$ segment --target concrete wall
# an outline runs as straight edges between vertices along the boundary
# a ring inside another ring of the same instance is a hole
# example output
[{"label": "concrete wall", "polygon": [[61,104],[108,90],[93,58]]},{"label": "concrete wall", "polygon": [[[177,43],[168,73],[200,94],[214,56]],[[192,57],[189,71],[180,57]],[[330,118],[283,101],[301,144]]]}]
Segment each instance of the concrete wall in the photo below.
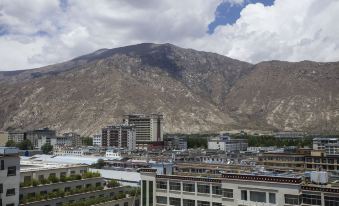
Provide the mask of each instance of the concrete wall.
[{"label": "concrete wall", "polygon": [[[0,161],[4,160],[4,170],[0,170],[0,182],[3,186],[3,193],[1,194],[2,204],[3,205],[12,204],[13,202],[15,206],[19,204],[19,186],[20,176],[19,178],[20,172],[20,160],[18,156],[0,156]],[[16,168],[16,175],[14,176],[8,176],[8,167],[12,167],[13,166],[17,167]],[[8,189],[15,189],[15,195],[11,196],[7,196],[6,194]]]}]

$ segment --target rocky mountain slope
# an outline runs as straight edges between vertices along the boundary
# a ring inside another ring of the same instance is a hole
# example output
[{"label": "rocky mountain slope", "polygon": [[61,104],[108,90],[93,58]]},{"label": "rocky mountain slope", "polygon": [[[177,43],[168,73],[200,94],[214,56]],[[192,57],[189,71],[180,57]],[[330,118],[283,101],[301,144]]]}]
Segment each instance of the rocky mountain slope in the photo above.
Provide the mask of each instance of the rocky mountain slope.
[{"label": "rocky mountain slope", "polygon": [[103,49],[67,62],[31,70],[8,72],[0,72],[0,129],[6,130],[16,128],[28,129],[48,126],[61,132],[68,131],[76,131],[83,135],[89,135],[100,131],[100,128],[108,124],[120,122],[123,114],[130,113],[163,113],[165,117],[165,131],[186,133],[214,131],[243,128],[252,129],[339,130],[339,63],[325,63],[307,62],[293,63],[273,61],[253,65],[216,54],[180,48],[169,44],[145,44],[112,49]]}]

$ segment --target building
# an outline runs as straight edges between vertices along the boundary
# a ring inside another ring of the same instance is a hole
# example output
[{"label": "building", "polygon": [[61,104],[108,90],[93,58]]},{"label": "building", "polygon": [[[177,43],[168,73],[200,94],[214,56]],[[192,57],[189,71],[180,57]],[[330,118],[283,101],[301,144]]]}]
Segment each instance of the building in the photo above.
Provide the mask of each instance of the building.
[{"label": "building", "polygon": [[[223,174],[221,178],[208,178],[187,176],[167,175],[157,175],[155,169],[140,169],[142,182],[141,191],[141,201],[143,206],[148,206],[156,204],[182,206],[219,206],[226,205],[230,206],[247,205],[249,206],[262,205],[300,205],[299,199],[301,192],[301,177],[278,177],[261,175],[241,174],[235,174],[231,173]],[[290,203],[295,200],[298,202]]]},{"label": "building", "polygon": [[339,205],[339,186],[336,181],[324,183],[327,185],[320,185],[310,182],[299,175],[293,174],[276,175],[266,174],[245,174],[225,173],[219,178],[210,178],[174,175],[157,175],[155,169],[140,169],[142,182],[141,189],[141,202],[143,206],[158,205],[193,206],[254,206],[284,206],[291,205],[313,206],[317,205],[322,206],[331,206]]},{"label": "building", "polygon": [[25,132],[15,131],[12,131],[8,132],[8,140],[15,141],[13,142],[19,143],[26,139],[26,134]]},{"label": "building", "polygon": [[71,140],[73,148],[74,147],[81,147],[82,145],[82,139],[80,135],[76,133],[72,132],[68,132],[70,133],[65,133],[64,132],[63,137],[67,138]]},{"label": "building", "polygon": [[187,150],[187,139],[186,137],[172,136],[174,137],[170,137],[164,138],[164,146],[166,150]]},{"label": "building", "polygon": [[35,149],[39,149],[45,144],[51,144],[51,139],[56,138],[56,132],[55,130],[51,130],[48,128],[42,128],[44,129],[40,129],[29,131],[26,132],[26,139],[30,140],[32,142],[33,146]]},{"label": "building", "polygon": [[159,142],[163,141],[163,115],[159,114],[130,114],[124,116],[124,123],[132,125],[135,125],[136,131],[136,143],[139,144],[149,144],[155,142]]},{"label": "building", "polygon": [[338,138],[314,138],[313,141],[313,149],[316,150],[323,150],[329,155],[339,155],[339,142]]},{"label": "building", "polygon": [[86,156],[84,155],[89,154],[88,150],[83,148],[64,147],[58,147],[53,150],[53,155],[60,156],[76,156],[80,157],[81,156]]},{"label": "building", "polygon": [[102,138],[102,146],[109,147],[122,148],[126,149],[130,151],[135,150],[136,146],[136,130],[134,125],[122,124],[120,125],[112,125],[104,128],[103,127],[101,136]]},{"label": "building", "polygon": [[293,140],[300,139],[304,138],[306,134],[304,132],[290,131],[282,131],[280,132],[274,132],[273,135],[275,138],[280,139]]},{"label": "building", "polygon": [[8,137],[8,132],[2,131],[0,131],[0,146],[5,146],[8,140],[9,140]]},{"label": "building", "polygon": [[88,170],[88,166],[73,164],[69,164],[49,163],[41,164],[41,162],[31,161],[23,161],[20,171],[21,175],[20,200],[20,205],[31,206],[43,206],[47,205],[52,206],[60,206],[69,203],[83,203],[93,201],[92,205],[99,204],[103,206],[109,205],[130,206],[134,206],[138,199],[138,197],[125,195],[132,189],[118,184],[114,185],[108,185],[108,181],[101,177],[99,173],[93,173]]},{"label": "building", "polygon": [[50,139],[50,143],[53,147],[53,149],[65,147],[72,147],[73,145],[72,139],[64,136],[59,136],[61,137],[55,137]]},{"label": "building", "polygon": [[101,148],[102,144],[102,138],[101,134],[95,134],[97,135],[93,135],[93,146],[100,146]]},{"label": "building", "polygon": [[247,139],[233,139],[230,137],[224,134],[221,135],[215,138],[208,140],[208,149],[217,150],[221,150],[228,153],[233,152],[246,151],[248,146]]},{"label": "building", "polygon": [[19,203],[19,195],[20,175],[19,171],[20,167],[20,159],[18,153],[18,148],[0,147],[0,205],[11,206],[17,206]]}]

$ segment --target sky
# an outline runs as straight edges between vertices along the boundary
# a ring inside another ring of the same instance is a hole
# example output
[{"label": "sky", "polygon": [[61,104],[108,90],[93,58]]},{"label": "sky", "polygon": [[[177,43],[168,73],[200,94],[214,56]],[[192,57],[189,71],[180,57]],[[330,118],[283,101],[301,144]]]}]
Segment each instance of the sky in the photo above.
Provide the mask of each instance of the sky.
[{"label": "sky", "polygon": [[251,63],[272,60],[297,61],[307,60],[318,61],[339,61],[339,27],[337,22],[339,18],[339,0],[160,0],[92,0],[0,0],[0,70],[10,70],[29,69],[66,61],[78,56],[89,53],[102,48],[113,48],[146,42],[161,43],[171,43],[181,47],[213,52]]}]

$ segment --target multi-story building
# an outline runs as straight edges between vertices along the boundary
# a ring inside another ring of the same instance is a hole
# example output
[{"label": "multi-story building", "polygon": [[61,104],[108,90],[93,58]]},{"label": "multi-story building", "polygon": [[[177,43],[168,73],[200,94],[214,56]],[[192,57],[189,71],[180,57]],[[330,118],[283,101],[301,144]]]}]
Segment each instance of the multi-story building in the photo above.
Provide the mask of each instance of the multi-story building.
[{"label": "multi-story building", "polygon": [[102,138],[101,134],[95,134],[97,135],[93,135],[93,146],[100,146],[101,148],[102,144]]},{"label": "multi-story building", "polygon": [[117,184],[113,185],[109,185],[103,177],[101,177],[99,173],[88,172],[88,166],[72,164],[47,163],[43,164],[33,161],[22,161],[21,178],[20,199],[21,205],[30,206],[43,206],[47,205],[52,206],[60,206],[64,204],[77,202],[82,203],[91,201],[95,201],[93,204],[107,205],[134,206],[137,199],[139,198],[125,195],[131,189]]},{"label": "multi-story building", "polygon": [[330,206],[339,205],[339,188],[335,183],[327,184],[323,186],[304,181],[301,176],[295,175],[278,176],[265,174],[243,174],[225,173],[219,178],[211,178],[171,175],[157,175],[155,169],[140,169],[142,182],[141,187],[141,202],[143,206],[159,205],[190,206],[220,206],[224,205],[231,206],[279,206],[300,205],[304,206],[313,205]]},{"label": "multi-story building", "polygon": [[48,128],[42,128],[44,129],[39,129],[26,132],[26,139],[30,140],[32,143],[34,148],[39,149],[45,144],[51,144],[51,139],[56,137],[56,132],[55,130],[51,130]]},{"label": "multi-story building", "polygon": [[15,141],[13,142],[19,143],[26,139],[26,134],[25,132],[17,131],[12,131],[8,132],[8,140]]},{"label": "multi-story building", "polygon": [[122,124],[120,125],[112,125],[102,129],[102,135],[101,133],[102,139],[102,146],[109,147],[122,148],[132,151],[130,150],[135,150],[136,144],[136,130],[134,125]]},{"label": "multi-story building", "polygon": [[338,138],[314,138],[313,141],[313,149],[316,150],[325,150],[326,154],[331,155],[339,155],[339,142]]},{"label": "multi-story building", "polygon": [[215,138],[208,140],[208,149],[217,150],[221,150],[228,153],[231,152],[247,151],[248,144],[247,139],[232,139],[231,137],[222,134],[222,135],[219,136]]},{"label": "multi-story building", "polygon": [[18,153],[18,148],[0,147],[0,205],[9,206],[17,206],[19,203],[19,191],[20,175],[19,171],[20,167],[20,159]]},{"label": "multi-story building", "polygon": [[0,146],[5,146],[8,140],[9,140],[8,137],[8,132],[2,131],[0,131]]},{"label": "multi-story building", "polygon": [[128,114],[130,115],[126,115],[125,114],[124,123],[129,124],[135,125],[136,131],[136,143],[139,144],[148,144],[156,142],[160,142],[163,141],[163,115],[159,114],[148,114],[150,115],[142,114]]},{"label": "multi-story building", "polygon": [[69,138],[64,136],[57,136],[59,137],[52,138],[50,139],[50,143],[53,147],[54,149],[58,148],[67,147],[72,147],[73,145],[72,139]]},{"label": "multi-story building", "polygon": [[164,139],[164,146],[166,150],[187,150],[187,138],[183,137],[175,136],[171,137],[168,137]]},{"label": "multi-story building", "polygon": [[67,138],[71,140],[73,148],[74,147],[81,147],[82,145],[82,140],[80,135],[76,133],[72,132],[68,132],[70,133],[65,133],[64,132],[63,137]]}]

